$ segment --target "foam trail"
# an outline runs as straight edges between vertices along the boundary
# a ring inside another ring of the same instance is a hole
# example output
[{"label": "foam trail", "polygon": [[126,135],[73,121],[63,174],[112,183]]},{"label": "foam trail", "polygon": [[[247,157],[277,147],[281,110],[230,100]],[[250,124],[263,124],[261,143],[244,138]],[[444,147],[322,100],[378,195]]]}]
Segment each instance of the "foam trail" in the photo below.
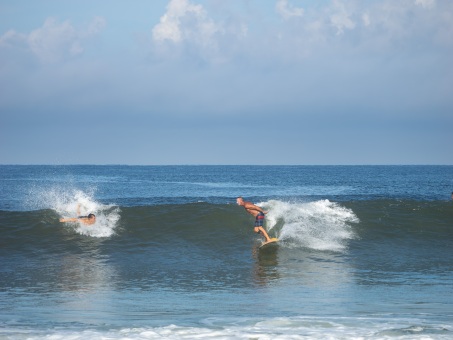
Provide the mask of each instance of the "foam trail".
[{"label": "foam trail", "polygon": [[348,209],[328,200],[323,200],[305,203],[292,203],[272,200],[268,202],[260,203],[260,205],[269,210],[267,217],[267,229],[270,231],[274,229],[282,243],[289,247],[305,247],[318,250],[345,251],[347,244],[347,240],[355,237],[350,223],[358,223],[359,220],[352,210]]},{"label": "foam trail", "polygon": [[114,234],[120,218],[120,209],[112,205],[104,205],[98,202],[93,198],[94,194],[94,190],[87,193],[77,189],[59,188],[52,188],[48,189],[35,189],[30,192],[27,204],[36,209],[53,209],[61,218],[67,218],[76,217],[79,209],[80,215],[87,215],[90,213],[96,214],[96,222],[92,225],[85,225],[80,222],[65,223],[64,226],[72,227],[77,233],[93,237],[109,237]]}]

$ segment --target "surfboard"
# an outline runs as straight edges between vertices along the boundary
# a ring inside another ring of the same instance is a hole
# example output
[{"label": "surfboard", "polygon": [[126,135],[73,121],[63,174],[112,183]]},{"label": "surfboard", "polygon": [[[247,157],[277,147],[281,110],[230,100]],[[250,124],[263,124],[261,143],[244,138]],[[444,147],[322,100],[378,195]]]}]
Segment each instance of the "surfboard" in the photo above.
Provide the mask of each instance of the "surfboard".
[{"label": "surfboard", "polygon": [[278,239],[276,238],[271,238],[270,240],[271,241],[265,242],[258,248],[261,249],[265,247],[276,246],[278,245]]}]

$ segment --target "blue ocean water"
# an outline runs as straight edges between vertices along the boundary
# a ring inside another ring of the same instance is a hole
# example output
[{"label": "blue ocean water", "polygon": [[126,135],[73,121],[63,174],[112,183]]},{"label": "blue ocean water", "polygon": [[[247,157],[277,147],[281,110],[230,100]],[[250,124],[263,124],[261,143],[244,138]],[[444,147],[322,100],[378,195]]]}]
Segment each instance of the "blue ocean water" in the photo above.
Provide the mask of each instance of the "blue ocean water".
[{"label": "blue ocean water", "polygon": [[[81,166],[0,166],[0,339],[158,339],[162,338],[271,339],[453,339],[453,168],[449,166]],[[258,250],[263,238],[253,232],[253,218],[234,202],[239,195],[269,210],[265,226],[271,236],[280,238],[278,248]],[[75,217],[79,208],[81,214],[96,213],[96,224],[89,226],[77,222],[59,223],[61,217]]]}]

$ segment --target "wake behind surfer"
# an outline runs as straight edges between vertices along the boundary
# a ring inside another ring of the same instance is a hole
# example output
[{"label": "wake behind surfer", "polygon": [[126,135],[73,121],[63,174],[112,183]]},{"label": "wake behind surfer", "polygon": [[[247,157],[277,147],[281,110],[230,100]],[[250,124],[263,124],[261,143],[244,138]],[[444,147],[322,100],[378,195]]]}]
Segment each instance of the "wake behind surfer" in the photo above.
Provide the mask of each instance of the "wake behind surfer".
[{"label": "wake behind surfer", "polygon": [[94,214],[90,213],[89,215],[85,216],[79,216],[80,214],[80,204],[78,204],[77,209],[77,213],[78,217],[74,218],[62,218],[58,221],[63,222],[80,222],[86,225],[91,225],[95,223],[96,221],[96,217]]},{"label": "wake behind surfer", "polygon": [[237,200],[237,204],[240,206],[244,207],[245,210],[250,214],[255,217],[254,231],[259,234],[261,233],[266,239],[266,243],[267,242],[271,241],[271,239],[264,228],[263,229],[265,214],[267,214],[267,211],[262,210],[261,208],[248,201],[244,201],[242,197],[238,197]]}]

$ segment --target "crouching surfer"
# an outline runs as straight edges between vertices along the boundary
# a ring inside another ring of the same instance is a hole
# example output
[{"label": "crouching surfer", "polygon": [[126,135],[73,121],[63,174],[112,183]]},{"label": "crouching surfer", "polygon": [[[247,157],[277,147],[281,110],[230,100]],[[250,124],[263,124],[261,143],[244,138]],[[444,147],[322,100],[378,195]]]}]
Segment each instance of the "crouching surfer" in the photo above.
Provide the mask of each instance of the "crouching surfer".
[{"label": "crouching surfer", "polygon": [[271,239],[264,228],[263,229],[264,222],[264,218],[267,211],[262,210],[261,208],[248,201],[244,201],[242,197],[238,197],[237,199],[237,203],[239,206],[243,206],[246,211],[250,214],[255,217],[254,231],[259,234],[261,234],[265,237],[266,241],[265,240],[266,243],[270,241],[271,241]]}]

